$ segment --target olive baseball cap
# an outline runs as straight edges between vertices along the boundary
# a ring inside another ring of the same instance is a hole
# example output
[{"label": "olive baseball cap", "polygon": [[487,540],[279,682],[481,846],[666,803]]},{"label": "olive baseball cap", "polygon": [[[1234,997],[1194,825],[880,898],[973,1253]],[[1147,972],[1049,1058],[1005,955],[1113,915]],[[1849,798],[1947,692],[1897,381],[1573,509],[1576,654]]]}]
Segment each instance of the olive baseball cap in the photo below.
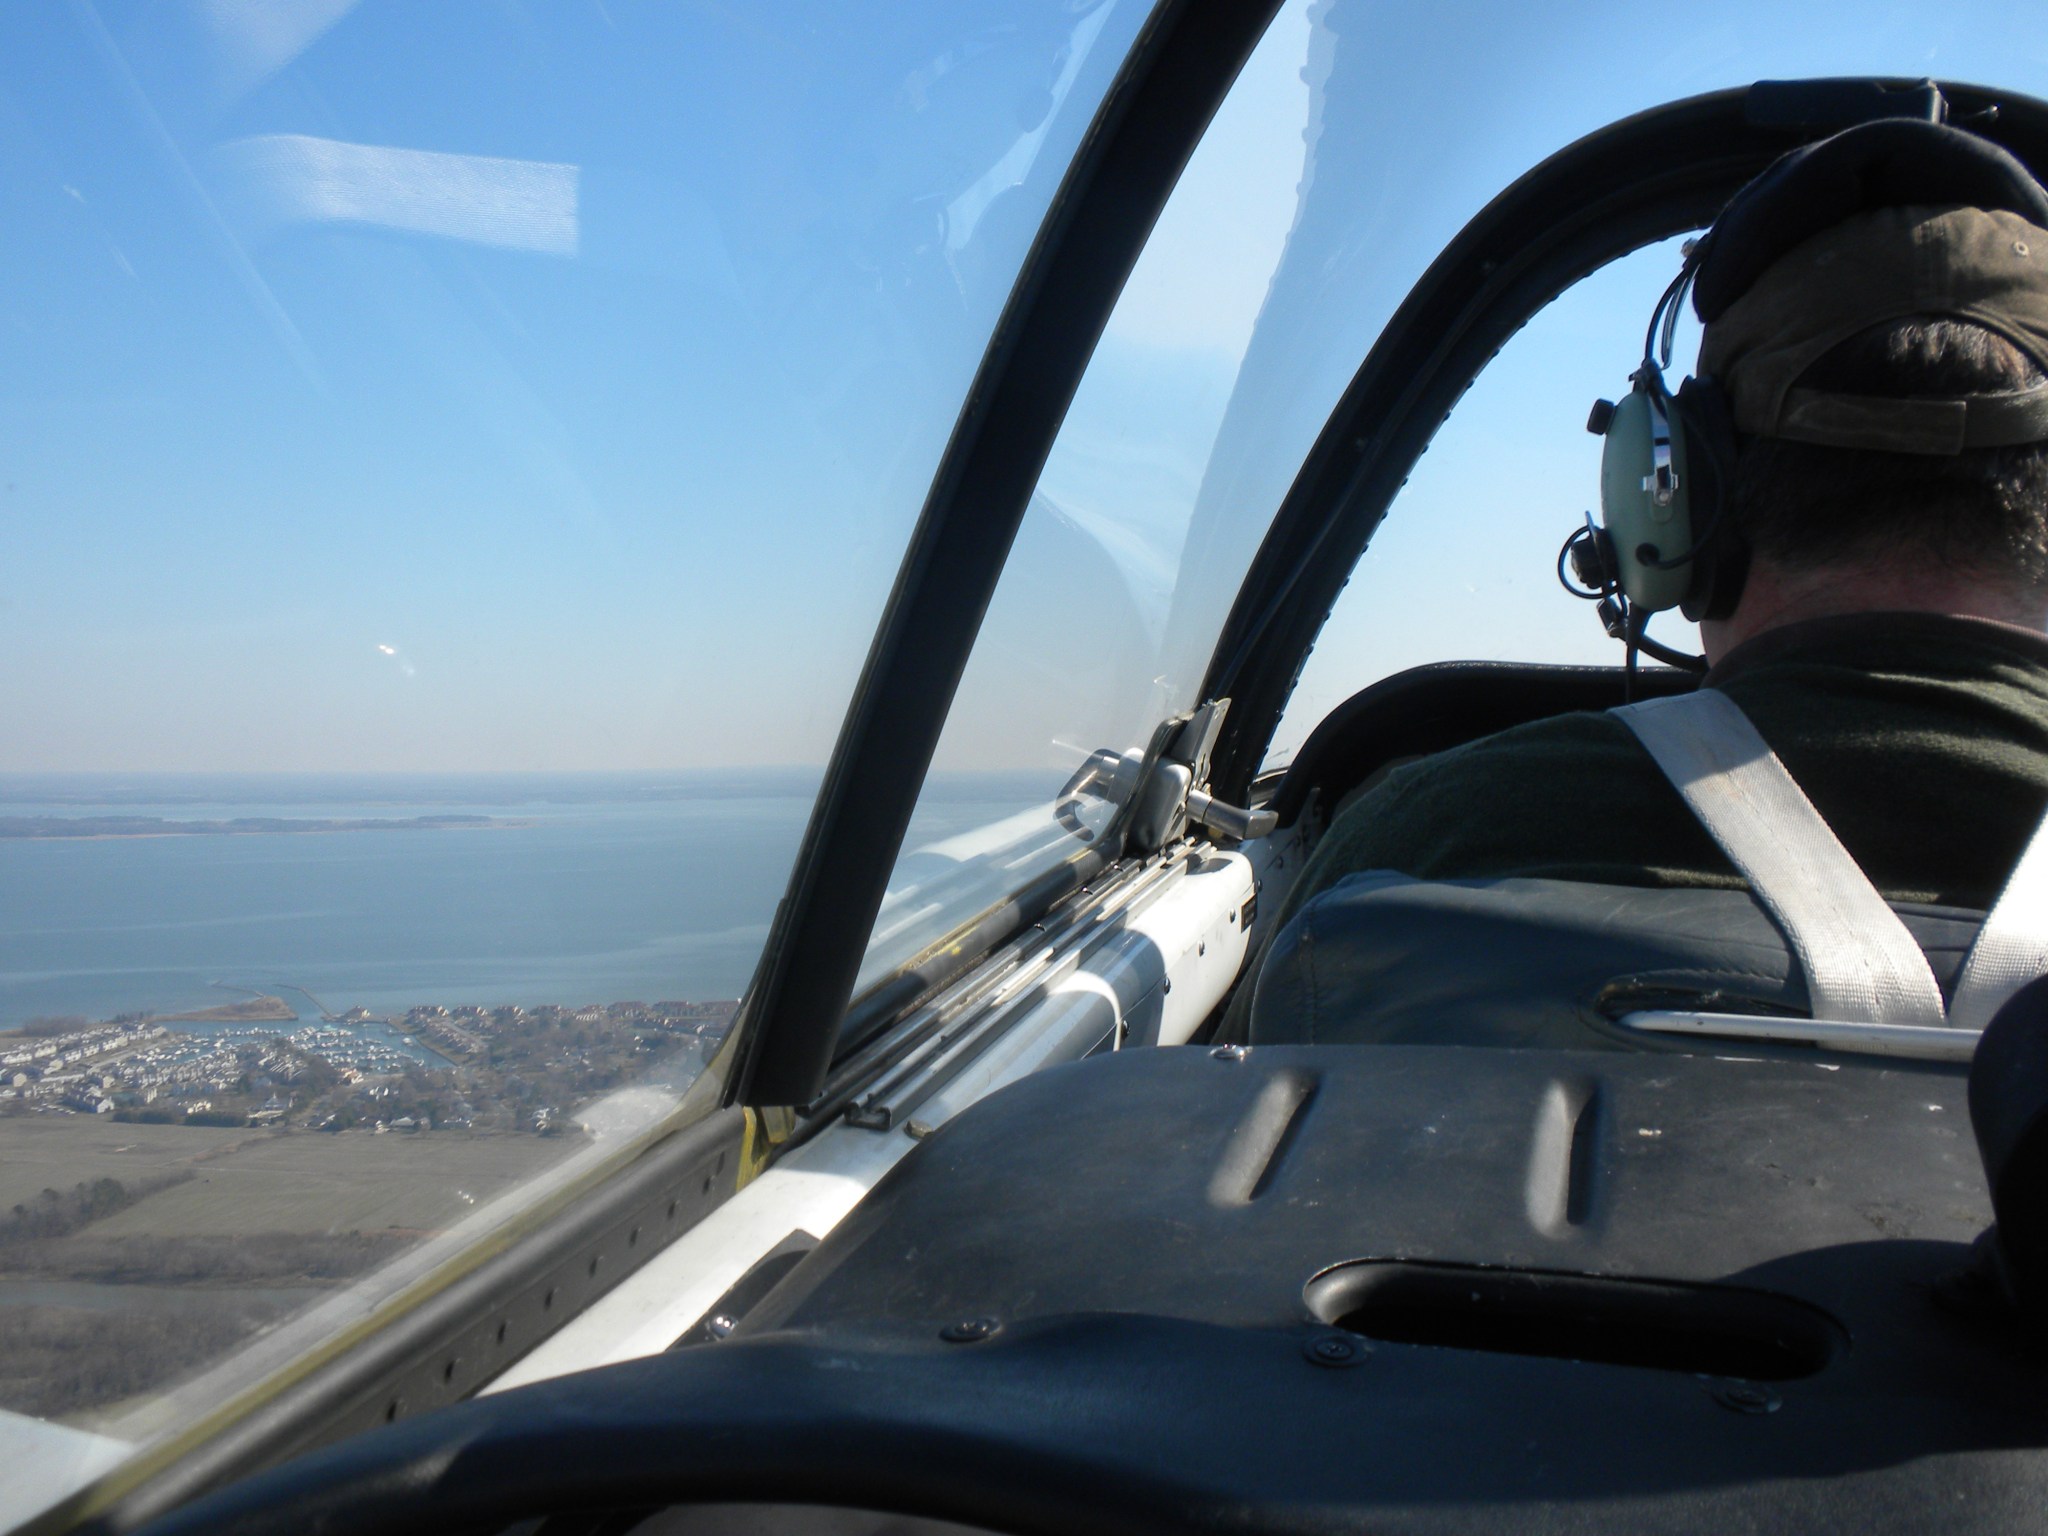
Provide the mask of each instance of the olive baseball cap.
[{"label": "olive baseball cap", "polygon": [[1720,383],[1739,432],[1857,449],[1934,455],[2048,439],[2048,387],[1934,399],[1897,399],[1809,389],[1795,382],[1807,368],[1843,340],[1887,321],[1916,316],[1969,320],[2006,338],[2048,372],[2048,193],[2015,157],[1975,135],[1934,123],[1897,119],[1861,125],[1784,157],[1738,195],[1694,254],[1694,305],[1705,325],[1698,371]]}]

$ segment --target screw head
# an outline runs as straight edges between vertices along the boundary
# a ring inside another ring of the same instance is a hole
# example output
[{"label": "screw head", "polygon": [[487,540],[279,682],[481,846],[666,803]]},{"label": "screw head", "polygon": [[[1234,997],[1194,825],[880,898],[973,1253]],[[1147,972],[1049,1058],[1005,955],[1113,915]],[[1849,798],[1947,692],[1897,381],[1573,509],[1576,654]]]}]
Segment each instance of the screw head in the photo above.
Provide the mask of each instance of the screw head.
[{"label": "screw head", "polygon": [[1000,1328],[999,1321],[986,1317],[977,1317],[962,1320],[948,1325],[940,1331],[941,1339],[949,1343],[969,1343],[982,1341],[994,1335]]},{"label": "screw head", "polygon": [[1308,1341],[1305,1347],[1305,1355],[1314,1364],[1334,1368],[1348,1367],[1362,1363],[1370,1352],[1361,1341],[1345,1333],[1331,1332],[1317,1335]]},{"label": "screw head", "polygon": [[715,1339],[727,1338],[737,1327],[737,1320],[730,1315],[719,1313],[712,1315],[705,1319],[705,1330]]},{"label": "screw head", "polygon": [[1213,1059],[1233,1063],[1242,1063],[1249,1055],[1249,1047],[1238,1044],[1227,1044],[1215,1048],[1211,1053]]},{"label": "screw head", "polygon": [[1727,1382],[1716,1385],[1711,1391],[1715,1402],[1732,1411],[1755,1415],[1775,1413],[1782,1407],[1782,1399],[1776,1391],[1768,1387],[1748,1382]]}]

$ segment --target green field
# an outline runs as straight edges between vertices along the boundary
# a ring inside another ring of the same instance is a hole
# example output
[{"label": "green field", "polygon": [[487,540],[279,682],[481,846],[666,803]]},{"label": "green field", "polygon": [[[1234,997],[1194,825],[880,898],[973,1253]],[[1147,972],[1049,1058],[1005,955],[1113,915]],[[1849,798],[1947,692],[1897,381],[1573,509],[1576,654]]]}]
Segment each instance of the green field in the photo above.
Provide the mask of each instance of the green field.
[{"label": "green field", "polygon": [[[580,1139],[452,1134],[305,1133],[113,1123],[104,1117],[42,1115],[0,1118],[0,1224],[18,1204],[65,1217],[54,1236],[15,1235],[0,1242],[0,1409],[72,1417],[132,1408],[160,1389],[224,1356],[259,1329],[447,1226],[578,1148]],[[118,1180],[134,1202],[93,1219],[92,1208],[41,1199],[44,1189],[66,1193],[104,1179]]]},{"label": "green field", "polygon": [[441,1229],[570,1152],[578,1142],[523,1136],[308,1134],[265,1137],[195,1166],[195,1178],[160,1192],[90,1228],[96,1236],[175,1236]]},{"label": "green field", "polygon": [[453,1134],[299,1133],[108,1123],[103,1118],[39,1116],[0,1119],[0,1213],[34,1198],[44,1188],[66,1189],[105,1176],[133,1187],[185,1170],[194,1176],[89,1227],[93,1237],[230,1235],[440,1229],[575,1149],[574,1139]]},{"label": "green field", "polygon": [[209,1156],[272,1133],[235,1129],[114,1123],[106,1116],[23,1115],[0,1118],[0,1214],[35,1198],[45,1187],[65,1191],[82,1182],[110,1177],[132,1187],[183,1169],[197,1170]]},{"label": "green field", "polygon": [[[15,1303],[0,1285],[0,1406],[10,1411],[45,1416],[70,1415],[132,1399],[210,1363],[288,1310],[288,1303],[271,1294],[221,1288],[182,1293],[120,1287],[122,1306],[85,1308]],[[183,1303],[168,1311],[160,1302],[168,1295]]]}]

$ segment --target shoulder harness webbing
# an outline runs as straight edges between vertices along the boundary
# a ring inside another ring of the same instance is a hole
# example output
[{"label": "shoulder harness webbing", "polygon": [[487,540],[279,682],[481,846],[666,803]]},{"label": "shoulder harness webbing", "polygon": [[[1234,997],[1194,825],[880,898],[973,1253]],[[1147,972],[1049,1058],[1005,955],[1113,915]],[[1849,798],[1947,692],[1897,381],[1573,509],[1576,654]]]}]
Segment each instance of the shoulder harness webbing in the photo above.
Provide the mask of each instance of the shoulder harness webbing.
[{"label": "shoulder harness webbing", "polygon": [[1693,693],[1626,706],[1614,712],[1641,742],[1780,928],[1806,978],[1815,1020],[1981,1030],[2004,1002],[2034,977],[2048,972],[2048,818],[2035,830],[1957,978],[1953,1001],[1946,1009],[1924,954],[1738,705],[1717,689],[1702,688]]}]

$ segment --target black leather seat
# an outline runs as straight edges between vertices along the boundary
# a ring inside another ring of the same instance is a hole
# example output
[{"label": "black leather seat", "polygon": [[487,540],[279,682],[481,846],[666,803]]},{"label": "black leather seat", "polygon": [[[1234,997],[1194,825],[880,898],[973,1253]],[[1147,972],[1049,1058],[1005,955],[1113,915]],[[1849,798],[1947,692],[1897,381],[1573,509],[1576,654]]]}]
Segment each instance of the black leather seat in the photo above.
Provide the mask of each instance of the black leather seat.
[{"label": "black leather seat", "polygon": [[[1380,769],[1408,759],[1440,751],[1529,722],[1581,710],[1603,710],[1628,701],[1624,668],[1459,660],[1413,667],[1373,683],[1333,709],[1301,746],[1268,803],[1282,828],[1291,826],[1315,796],[1327,816],[1342,799]],[[1690,673],[1647,667],[1635,678],[1634,697],[1644,700],[1692,691],[1698,680]]]}]

